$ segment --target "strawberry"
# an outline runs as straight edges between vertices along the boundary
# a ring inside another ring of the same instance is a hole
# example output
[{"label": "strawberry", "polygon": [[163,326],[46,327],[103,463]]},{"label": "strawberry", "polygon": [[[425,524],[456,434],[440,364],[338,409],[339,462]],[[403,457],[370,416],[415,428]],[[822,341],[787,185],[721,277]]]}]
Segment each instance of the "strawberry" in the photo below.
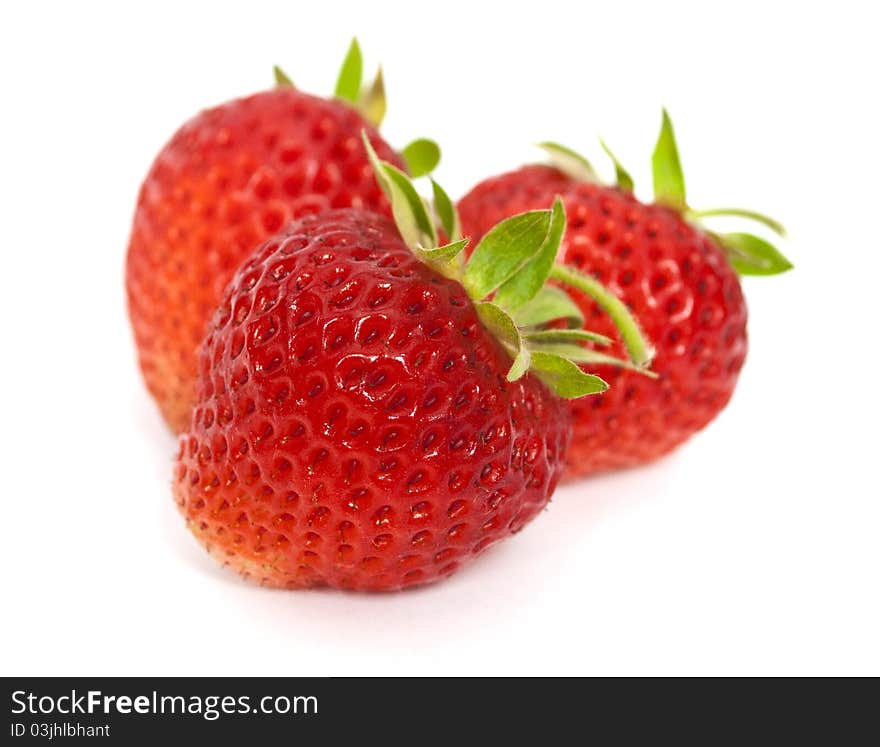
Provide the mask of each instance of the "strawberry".
[{"label": "strawberry", "polygon": [[366,590],[395,589],[442,579],[530,521],[546,505],[562,471],[571,422],[563,399],[603,391],[605,384],[564,357],[564,345],[600,338],[587,331],[546,329],[545,321],[579,314],[566,294],[543,286],[565,224],[563,205],[507,219],[488,233],[464,267],[452,203],[435,184],[436,207],[451,243],[438,247],[436,230],[423,202],[403,173],[370,153],[380,183],[391,199],[398,228],[383,215],[343,208],[301,218],[263,244],[233,278],[201,349],[197,403],[188,429],[181,437],[174,492],[190,529],[218,560],[262,584],[289,589],[319,585]]},{"label": "strawberry", "polygon": [[[381,70],[374,84],[360,95],[362,65],[358,45],[354,41],[340,75],[335,99],[318,98],[296,90],[285,75],[276,67],[277,88],[207,109],[182,126],[157,156],[140,190],[128,250],[126,276],[128,304],[140,365],[148,388],[170,426],[179,431],[188,420],[194,395],[197,346],[204,336],[206,324],[232,274],[255,247],[293,218],[330,208],[352,206],[388,213],[388,203],[376,186],[359,141],[360,130],[366,128],[379,154],[401,166],[404,162],[379,136],[369,120],[377,126],[385,110]],[[418,157],[437,149],[428,141],[417,141],[406,151],[422,170],[433,167]]]},{"label": "strawberry", "polygon": [[[609,318],[602,314],[621,299],[639,320],[656,349],[653,367],[659,376],[654,381],[624,367],[603,366],[597,371],[613,385],[605,394],[571,403],[575,426],[566,474],[567,478],[649,462],[669,452],[707,425],[729,402],[747,352],[746,307],[737,274],[776,274],[792,266],[769,242],[747,233],[719,234],[706,230],[701,221],[720,215],[755,219],[774,231],[783,232],[778,223],[755,212],[732,209],[696,211],[688,206],[673,128],[666,112],[653,158],[655,203],[641,203],[633,194],[632,178],[608,150],[617,172],[617,186],[599,184],[592,167],[583,157],[557,144],[545,143],[556,166],[533,165],[483,181],[458,203],[465,235],[478,239],[499,219],[527,210],[547,207],[560,195],[566,207],[569,222],[558,260],[565,266],[583,271],[588,276],[573,295],[588,322],[599,331],[612,334]],[[594,293],[588,277],[602,281],[616,294],[610,300]],[[617,343],[620,350],[628,349],[636,362],[648,352],[634,348],[624,340]]]}]

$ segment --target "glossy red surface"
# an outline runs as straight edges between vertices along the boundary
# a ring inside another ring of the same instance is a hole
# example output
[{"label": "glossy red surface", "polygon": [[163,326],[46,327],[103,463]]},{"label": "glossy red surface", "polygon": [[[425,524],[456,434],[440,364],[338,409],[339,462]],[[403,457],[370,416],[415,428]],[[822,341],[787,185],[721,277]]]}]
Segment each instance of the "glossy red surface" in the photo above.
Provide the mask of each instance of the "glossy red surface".
[{"label": "glossy red surface", "polygon": [[[501,219],[527,210],[549,208],[557,194],[563,198],[569,221],[558,259],[598,278],[628,304],[658,352],[653,367],[659,375],[658,381],[612,366],[589,367],[611,384],[606,393],[573,401],[574,431],[568,454],[566,477],[571,478],[605,470],[646,463],[669,452],[709,423],[729,401],[747,352],[747,312],[739,281],[720,248],[705,234],[686,223],[678,214],[661,206],[640,204],[631,194],[609,187],[578,182],[547,166],[529,166],[482,182],[458,203],[464,234],[477,239]],[[589,328],[616,338],[614,325],[591,299],[573,290]],[[623,357],[624,350],[618,342],[613,352]]]},{"label": "glossy red surface", "polygon": [[571,425],[567,407],[530,374],[511,384],[504,379],[511,359],[480,323],[462,286],[435,273],[411,254],[388,219],[365,211],[341,210],[305,218],[267,242],[235,276],[200,354],[199,397],[189,428],[182,436],[174,494],[191,530],[219,561],[264,584],[289,588],[323,585],[346,588],[384,590],[431,582],[448,575],[531,520],[548,501],[561,472]]},{"label": "glossy red surface", "polygon": [[387,202],[377,187],[359,135],[365,127],[380,157],[402,166],[401,160],[353,108],[341,102],[314,97],[283,86],[204,111],[182,126],[158,155],[141,187],[128,250],[126,276],[128,304],[141,368],[148,388],[169,424],[178,431],[188,422],[193,399],[197,346],[231,276],[257,245],[296,217],[332,208],[362,207],[390,214]]}]

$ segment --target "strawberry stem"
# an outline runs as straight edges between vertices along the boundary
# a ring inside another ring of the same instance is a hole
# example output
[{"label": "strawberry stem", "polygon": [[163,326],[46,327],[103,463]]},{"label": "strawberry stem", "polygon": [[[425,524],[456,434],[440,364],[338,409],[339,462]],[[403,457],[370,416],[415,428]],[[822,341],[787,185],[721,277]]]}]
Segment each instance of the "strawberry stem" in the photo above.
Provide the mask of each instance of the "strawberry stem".
[{"label": "strawberry stem", "polygon": [[630,358],[635,365],[640,367],[649,365],[654,355],[654,350],[640,329],[637,323],[622,300],[593,277],[583,274],[564,265],[554,264],[550,272],[550,278],[581,291],[593,299],[610,317],[619,331],[625,347]]}]

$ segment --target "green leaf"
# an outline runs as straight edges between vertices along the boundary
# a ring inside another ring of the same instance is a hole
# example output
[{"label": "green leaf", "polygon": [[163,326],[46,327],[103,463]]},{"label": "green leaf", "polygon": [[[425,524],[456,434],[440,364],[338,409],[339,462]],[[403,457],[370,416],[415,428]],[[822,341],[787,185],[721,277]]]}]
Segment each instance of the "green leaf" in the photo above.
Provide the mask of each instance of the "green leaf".
[{"label": "green leaf", "polygon": [[667,111],[663,109],[661,130],[652,157],[652,164],[654,195],[656,201],[677,210],[684,210],[686,206],[686,194],[684,178],[672,124]]},{"label": "green leaf", "polygon": [[595,170],[590,162],[581,154],[561,144],[549,140],[538,144],[548,155],[551,164],[567,175],[578,181],[594,182],[598,180]]},{"label": "green leaf", "polygon": [[530,360],[530,353],[528,348],[524,345],[518,329],[511,317],[500,307],[491,302],[482,302],[476,304],[475,308],[481,321],[487,328],[508,350],[514,359],[512,365],[507,374],[507,381],[515,381],[523,376],[529,368]]},{"label": "green leaf", "polygon": [[763,225],[784,238],[787,232],[783,225],[774,219],[759,212],[738,208],[724,207],[704,210],[692,210],[688,212],[687,218],[699,220],[703,218],[720,216],[729,217],[739,217],[755,221]]},{"label": "green leaf", "polygon": [[527,331],[522,334],[529,340],[539,344],[548,343],[573,343],[587,341],[607,346],[612,343],[611,338],[598,333],[583,329],[544,329],[542,330]]},{"label": "green leaf", "polygon": [[557,196],[550,212],[550,221],[543,243],[535,255],[517,272],[499,287],[493,300],[497,304],[510,311],[520,307],[532,299],[545,284],[557,255],[566,227],[566,215],[562,201]]},{"label": "green leaf", "polygon": [[599,377],[583,372],[577,364],[557,354],[533,349],[531,353],[531,370],[556,394],[564,398],[575,398],[586,395],[600,393],[608,389],[608,384]]},{"label": "green leaf", "polygon": [[519,327],[535,327],[556,320],[563,319],[567,321],[570,327],[576,328],[581,326],[584,320],[581,310],[566,292],[560,288],[553,286],[544,286],[532,300],[513,312],[513,318]]},{"label": "green leaf", "polygon": [[392,212],[399,231],[406,244],[412,249],[418,251],[435,248],[436,236],[434,225],[421,198],[406,175],[393,166],[379,159],[369,140],[366,131],[362,131],[362,139],[378,183],[388,197],[392,207]]},{"label": "green leaf", "polygon": [[445,191],[437,182],[431,179],[433,194],[434,207],[442,227],[448,238],[452,241],[456,241],[460,238],[461,232],[459,216],[454,204]]},{"label": "green leaf", "polygon": [[513,216],[498,223],[484,235],[471,256],[465,270],[462,282],[472,300],[480,300],[499,287],[533,257],[543,246],[550,223],[550,210],[536,210]]},{"label": "green leaf", "polygon": [[382,68],[380,67],[372,84],[358,99],[357,106],[363,117],[375,127],[379,128],[384,118],[387,107],[387,103],[384,82],[384,78]]},{"label": "green leaf", "polygon": [[533,352],[538,351],[557,354],[569,360],[580,364],[601,365],[610,365],[631,370],[651,378],[657,378],[657,374],[649,369],[634,364],[630,361],[592,349],[569,343],[546,343],[542,342],[536,343],[529,338],[529,346]]},{"label": "green leaf", "polygon": [[781,273],[793,268],[792,263],[774,246],[765,240],[751,234],[742,233],[712,234],[725,251],[732,266],[741,275],[772,275]]},{"label": "green leaf", "polygon": [[634,188],[634,183],[632,178],[628,171],[623,166],[610,149],[602,138],[598,138],[602,148],[612,161],[615,168],[617,186],[626,191],[632,192]]},{"label": "green leaf", "polygon": [[281,87],[295,87],[291,79],[278,65],[273,65],[273,72],[276,86]]},{"label": "green leaf", "polygon": [[[432,249],[436,244],[436,236],[434,224],[421,197],[416,191],[408,176],[390,164],[385,164],[384,169],[389,178],[405,197],[410,210],[414,214],[417,225],[422,235],[419,241],[418,248],[423,249]],[[395,219],[397,214],[395,210]]]},{"label": "green leaf", "polygon": [[356,104],[359,98],[362,83],[363,69],[363,63],[361,50],[356,38],[353,38],[339,73],[335,89],[335,97]]},{"label": "green leaf", "polygon": [[529,349],[526,346],[522,345],[517,352],[513,362],[506,376],[507,381],[513,382],[522,377],[528,370],[530,366],[531,356]]},{"label": "green leaf", "polygon": [[421,138],[413,141],[403,148],[402,155],[412,178],[418,178],[432,172],[440,161],[441,151],[437,143],[429,139]]},{"label": "green leaf", "polygon": [[441,261],[449,261],[457,257],[460,253],[469,243],[469,239],[465,238],[457,241],[451,242],[439,247],[422,250],[423,257],[432,262]]},{"label": "green leaf", "polygon": [[653,357],[654,350],[643,334],[636,320],[623,302],[612,292],[594,278],[565,265],[555,264],[551,270],[550,277],[589,296],[610,316],[620,334],[630,359],[638,366],[647,366]]}]

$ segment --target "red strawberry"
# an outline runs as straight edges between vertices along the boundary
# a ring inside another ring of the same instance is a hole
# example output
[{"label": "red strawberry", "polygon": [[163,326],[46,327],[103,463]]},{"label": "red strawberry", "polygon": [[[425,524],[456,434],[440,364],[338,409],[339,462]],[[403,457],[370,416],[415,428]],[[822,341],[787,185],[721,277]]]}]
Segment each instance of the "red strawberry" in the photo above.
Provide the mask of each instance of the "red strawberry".
[{"label": "red strawberry", "polygon": [[[464,234],[477,239],[501,218],[527,210],[548,207],[558,195],[564,202],[569,222],[558,260],[603,282],[630,308],[657,349],[653,367],[660,378],[652,380],[624,368],[607,366],[597,370],[613,386],[600,396],[572,402],[574,433],[565,477],[646,463],[669,452],[710,422],[729,401],[746,355],[746,308],[737,274],[772,274],[792,267],[768,242],[748,234],[714,234],[704,229],[697,220],[715,215],[735,215],[754,219],[781,233],[781,226],[762,215],[740,210],[693,211],[688,207],[671,123],[664,111],[663,125],[654,155],[655,204],[646,204],[633,197],[631,178],[612,155],[619,179],[616,188],[597,183],[593,169],[582,157],[556,144],[544,144],[560,167],[530,166],[483,181],[459,202]],[[573,293],[590,326],[607,334],[613,333],[608,319],[593,293]]]},{"label": "red strawberry", "polygon": [[[265,243],[234,277],[201,351],[198,400],[189,429],[182,437],[174,493],[191,530],[219,561],[266,585],[291,588],[321,585],[358,589],[394,589],[444,578],[499,540],[522,528],[546,505],[560,475],[570,428],[567,406],[548,389],[548,384],[567,397],[603,390],[605,383],[545,348],[556,332],[542,333],[531,321],[568,314],[573,306],[556,292],[546,293],[536,264],[555,254],[564,222],[562,208],[514,217],[489,233],[464,269],[459,261],[462,240],[435,249],[436,232],[423,204],[401,172],[378,162],[377,173],[393,201],[401,232],[384,216],[348,208],[303,218]],[[513,298],[519,324],[499,305],[481,300],[494,292],[494,299]],[[447,197],[438,189],[447,234],[456,237]]]},{"label": "red strawberry", "polygon": [[388,213],[388,204],[376,185],[358,137],[365,126],[380,155],[398,164],[404,163],[365,120],[365,116],[378,123],[384,111],[381,72],[375,84],[360,98],[360,54],[355,42],[340,75],[336,99],[317,98],[296,90],[276,67],[279,87],[206,110],[185,124],[160,152],[141,187],[128,250],[126,278],[129,310],[141,367],[149,389],[171,427],[179,431],[188,421],[194,394],[196,348],[204,336],[207,322],[234,271],[256,246],[294,218],[330,208],[354,206]]}]

